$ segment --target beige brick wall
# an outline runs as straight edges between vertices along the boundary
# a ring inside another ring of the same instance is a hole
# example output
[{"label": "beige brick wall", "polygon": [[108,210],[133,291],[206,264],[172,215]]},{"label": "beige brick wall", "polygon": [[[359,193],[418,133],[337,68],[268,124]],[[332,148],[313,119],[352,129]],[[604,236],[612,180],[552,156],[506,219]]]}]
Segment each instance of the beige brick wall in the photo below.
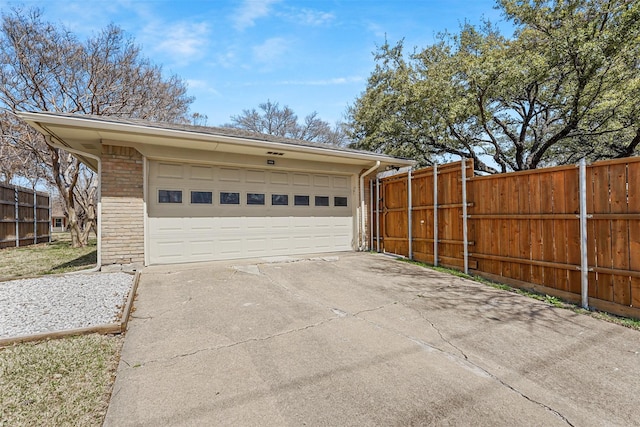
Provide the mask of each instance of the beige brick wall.
[{"label": "beige brick wall", "polygon": [[101,219],[102,245],[101,261],[103,266],[107,266],[111,264],[144,264],[144,215],[143,192],[143,157],[138,151],[132,148],[107,145],[103,145],[102,158],[102,175],[101,179],[102,189],[102,215]]}]

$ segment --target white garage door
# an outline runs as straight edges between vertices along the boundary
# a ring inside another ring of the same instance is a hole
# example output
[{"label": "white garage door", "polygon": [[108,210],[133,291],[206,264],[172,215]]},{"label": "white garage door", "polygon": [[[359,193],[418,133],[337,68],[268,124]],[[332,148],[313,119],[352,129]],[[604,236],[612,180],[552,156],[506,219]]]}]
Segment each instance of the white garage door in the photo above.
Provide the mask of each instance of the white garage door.
[{"label": "white garage door", "polygon": [[148,206],[148,251],[150,264],[158,264],[340,251],[353,250],[353,225],[351,176],[183,164],[151,161],[149,165]]}]

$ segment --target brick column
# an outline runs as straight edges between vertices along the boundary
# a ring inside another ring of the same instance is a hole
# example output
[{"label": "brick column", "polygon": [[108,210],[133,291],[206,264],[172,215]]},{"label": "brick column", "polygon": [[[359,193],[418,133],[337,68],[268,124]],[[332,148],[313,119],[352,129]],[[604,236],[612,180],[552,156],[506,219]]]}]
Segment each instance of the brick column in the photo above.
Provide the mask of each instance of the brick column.
[{"label": "brick column", "polygon": [[102,204],[101,228],[102,244],[101,258],[103,272],[123,269],[130,270],[140,269],[144,264],[144,245],[143,158],[141,154],[133,148],[107,145],[103,145],[102,152],[101,200]]}]

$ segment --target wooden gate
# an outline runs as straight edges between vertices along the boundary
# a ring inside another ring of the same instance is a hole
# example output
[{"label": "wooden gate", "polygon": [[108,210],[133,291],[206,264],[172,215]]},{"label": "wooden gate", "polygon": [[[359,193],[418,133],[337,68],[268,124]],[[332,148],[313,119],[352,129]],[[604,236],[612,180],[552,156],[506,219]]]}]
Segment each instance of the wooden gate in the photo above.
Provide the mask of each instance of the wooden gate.
[{"label": "wooden gate", "polygon": [[[462,218],[463,205],[462,200],[462,161],[439,166],[426,168],[415,171],[402,173],[385,178],[379,181],[380,198],[378,202],[379,218],[380,251],[396,254],[427,263],[446,266],[460,269],[464,267],[464,230]],[[470,177],[473,173],[473,161],[468,159],[465,163],[465,176]],[[377,238],[377,228],[373,235]],[[407,209],[411,202],[411,210]],[[370,222],[375,224],[375,218]],[[407,191],[411,185],[411,192]]]}]

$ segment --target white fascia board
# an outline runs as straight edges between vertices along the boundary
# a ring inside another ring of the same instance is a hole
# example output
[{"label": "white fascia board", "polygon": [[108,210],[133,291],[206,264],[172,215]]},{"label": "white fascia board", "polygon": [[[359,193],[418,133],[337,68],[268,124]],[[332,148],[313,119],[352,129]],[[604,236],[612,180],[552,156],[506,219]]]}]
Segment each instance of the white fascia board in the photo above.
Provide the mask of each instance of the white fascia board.
[{"label": "white fascia board", "polygon": [[93,118],[60,116],[53,114],[42,113],[20,112],[19,116],[33,126],[37,128],[43,133],[47,133],[41,123],[88,129],[99,131],[110,131],[125,134],[135,134],[185,140],[199,141],[206,143],[226,142],[231,144],[265,148],[272,151],[285,150],[361,160],[368,162],[380,161],[385,164],[414,165],[416,161],[372,153],[365,153],[336,150],[329,147],[316,147],[253,139],[236,136],[215,135],[190,131],[171,129],[127,123],[117,123],[99,120]]}]

